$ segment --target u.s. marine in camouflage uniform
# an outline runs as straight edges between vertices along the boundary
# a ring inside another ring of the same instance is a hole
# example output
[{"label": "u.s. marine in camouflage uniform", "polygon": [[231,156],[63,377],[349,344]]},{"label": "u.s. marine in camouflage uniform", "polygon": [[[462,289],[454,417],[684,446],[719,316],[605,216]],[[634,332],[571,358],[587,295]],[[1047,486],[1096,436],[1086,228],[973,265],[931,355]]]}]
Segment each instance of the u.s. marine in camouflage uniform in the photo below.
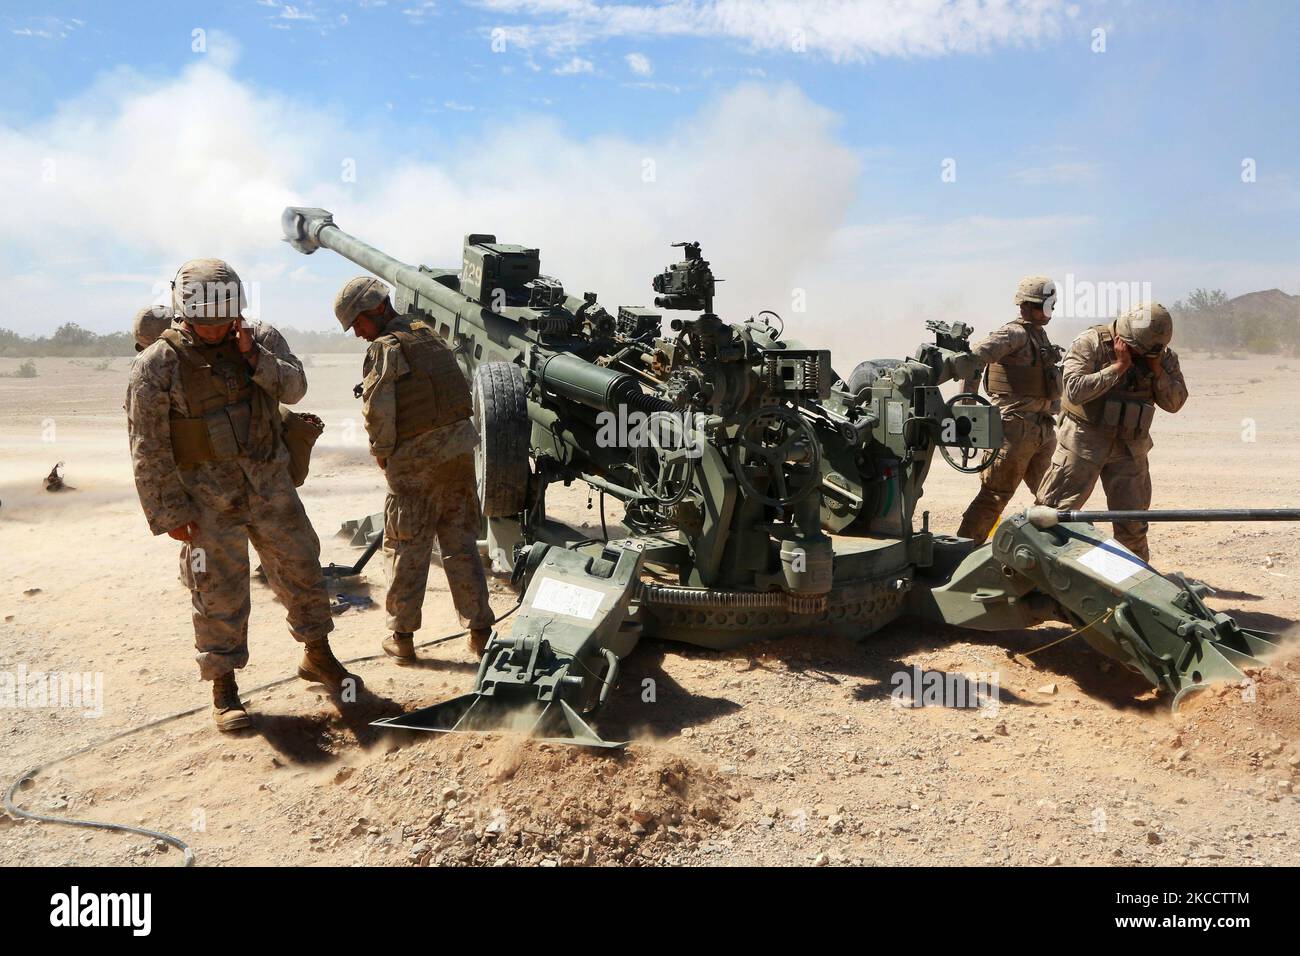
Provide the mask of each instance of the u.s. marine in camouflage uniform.
[{"label": "u.s. marine in camouflage uniform", "polygon": [[964,392],[977,392],[982,368],[985,388],[1002,417],[1003,441],[992,464],[981,473],[981,488],[965,512],[957,535],[971,538],[978,545],[986,539],[1022,481],[1034,493],[1048,469],[1056,444],[1054,415],[1059,411],[1061,391],[1058,348],[1051,343],[1045,331],[1056,297],[1053,280],[1041,275],[1022,278],[1013,302],[1020,307],[1021,316],[999,328],[973,347],[964,376]]},{"label": "u.s. marine in camouflage uniform", "polygon": [[[1147,510],[1152,496],[1148,457],[1153,444],[1149,431],[1156,407],[1175,414],[1184,405],[1189,395],[1176,353],[1168,347],[1173,335],[1173,319],[1163,305],[1138,306],[1109,325],[1098,325],[1082,332],[1071,345],[1064,360],[1064,393],[1059,445],[1048,473],[1038,491],[1037,503],[1060,509],[1081,509],[1101,479],[1109,510]],[[1146,522],[1115,522],[1114,538],[1144,560],[1149,559]]]},{"label": "u.s. marine in camouflage uniform", "polygon": [[467,383],[444,339],[415,316],[398,316],[391,305],[388,288],[377,279],[362,276],[347,282],[336,297],[335,313],[342,327],[371,342],[365,359],[362,389],[363,412],[371,453],[385,473],[389,491],[385,507],[385,551],[389,560],[390,582],[386,603],[390,635],[382,643],[384,651],[402,663],[415,660],[413,633],[419,629],[432,552],[435,539],[456,610],[469,629],[469,645],[475,653],[482,654],[494,619],[477,544],[480,514],[473,461],[477,433],[471,423],[472,407]]},{"label": "u.s. marine in camouflage uniform", "polygon": [[195,641],[201,678],[213,681],[214,719],[222,731],[249,726],[233,673],[248,661],[247,628],[250,609],[249,541],[256,548],[270,584],[286,610],[291,634],[306,646],[298,675],[338,690],[349,676],[332,654],[327,637],[333,626],[319,558],[319,545],[290,477],[287,452],[281,440],[278,402],[297,403],[307,390],[303,367],[274,327],[242,320],[243,294],[237,275],[221,260],[199,259],[183,264],[173,284],[173,308],[178,318],[138,355],[131,368],[127,398],[128,428],[136,488],[151,531],[181,540],[180,576],[192,594]]},{"label": "u.s. marine in camouflage uniform", "polygon": [[132,334],[136,342],[135,349],[138,354],[156,341],[163,332],[172,325],[171,309],[158,304],[143,308],[136,313],[132,323]]}]

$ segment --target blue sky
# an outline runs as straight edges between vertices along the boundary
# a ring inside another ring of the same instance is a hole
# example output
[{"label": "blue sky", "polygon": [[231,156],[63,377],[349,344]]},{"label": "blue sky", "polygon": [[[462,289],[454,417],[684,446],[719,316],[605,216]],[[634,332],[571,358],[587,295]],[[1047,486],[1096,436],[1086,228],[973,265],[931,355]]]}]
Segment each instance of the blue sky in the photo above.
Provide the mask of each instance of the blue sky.
[{"label": "blue sky", "polygon": [[[910,4],[705,0],[642,4],[566,0],[238,2],[205,3],[50,3],[40,15],[11,3],[0,17],[0,200],[14,217],[0,242],[0,289],[10,296],[50,296],[48,307],[0,324],[41,332],[68,318],[106,330],[183,257],[222,253],[262,286],[269,319],[326,328],[328,284],[350,272],[340,264],[298,258],[274,241],[282,201],[332,204],[343,226],[416,259],[454,258],[460,234],[485,228],[543,247],[544,268],[622,299],[637,297],[675,239],[702,237],[736,309],[756,309],[807,288],[811,324],[840,340],[864,322],[883,326],[941,313],[987,325],[1005,314],[1013,284],[1025,272],[1150,283],[1156,298],[1172,302],[1200,284],[1237,293],[1276,286],[1300,293],[1300,126],[1296,100],[1300,3],[920,1]],[[203,133],[193,112],[208,106],[231,135]],[[33,185],[34,167],[52,160],[57,173]],[[341,161],[355,160],[356,181],[338,182]],[[658,171],[650,192],[639,178],[647,158]],[[940,177],[945,160],[955,161],[955,182]],[[1254,182],[1241,181],[1246,160],[1254,161]]]}]

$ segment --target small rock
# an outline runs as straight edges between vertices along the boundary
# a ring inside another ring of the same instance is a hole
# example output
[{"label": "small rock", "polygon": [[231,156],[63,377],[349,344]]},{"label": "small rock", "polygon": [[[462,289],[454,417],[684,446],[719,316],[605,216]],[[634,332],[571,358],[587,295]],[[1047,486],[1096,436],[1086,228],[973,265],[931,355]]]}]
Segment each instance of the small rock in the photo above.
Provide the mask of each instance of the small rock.
[{"label": "small rock", "polygon": [[1055,695],[1058,691],[1058,687],[1056,683],[1050,683],[1037,688],[1036,692],[1045,695]]}]

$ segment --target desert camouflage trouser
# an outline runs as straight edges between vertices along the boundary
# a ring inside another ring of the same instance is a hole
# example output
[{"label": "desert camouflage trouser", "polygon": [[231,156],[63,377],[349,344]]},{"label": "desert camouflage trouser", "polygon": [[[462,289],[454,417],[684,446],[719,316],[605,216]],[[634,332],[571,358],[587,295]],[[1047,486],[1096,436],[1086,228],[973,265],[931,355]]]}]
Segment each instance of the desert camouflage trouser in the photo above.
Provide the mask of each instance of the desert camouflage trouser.
[{"label": "desert camouflage trouser", "polygon": [[242,493],[227,495],[225,504],[219,507],[198,502],[197,530],[180,551],[180,577],[191,590],[197,659],[202,679],[210,680],[244,666],[248,661],[247,631],[250,608],[250,581],[249,542],[255,547],[271,588],[286,610],[291,633],[300,643],[323,638],[333,629],[328,597],[319,561],[320,543],[285,469],[273,462],[284,473],[282,482],[273,482],[274,494],[260,497],[246,481]]},{"label": "desert camouflage trouser", "polygon": [[422,608],[435,539],[456,610],[463,625],[473,628],[489,628],[495,619],[489,603],[485,573],[477,544],[480,515],[472,453],[465,452],[442,460],[398,455],[388,460],[385,472],[389,488],[385,509],[385,551],[389,561],[390,581],[386,604],[390,631],[412,633],[420,629]]},{"label": "desert camouflage trouser", "polygon": [[[1107,508],[1115,510],[1148,510],[1152,499],[1152,488],[1147,455],[1127,441],[1107,436],[1098,436],[1075,425],[1067,443],[1063,425],[1063,440],[1038,491],[1037,502],[1059,509],[1080,510],[1087,502],[1100,478],[1105,493]],[[1113,529],[1115,539],[1145,561],[1149,560],[1148,522],[1114,522]]]},{"label": "desert camouflage trouser", "polygon": [[981,473],[981,489],[966,510],[958,531],[959,536],[971,538],[977,546],[985,541],[1022,481],[1031,493],[1035,493],[1051,462],[1056,445],[1054,421],[1048,414],[1026,416],[1006,414],[1003,418],[1003,440],[994,463]]}]

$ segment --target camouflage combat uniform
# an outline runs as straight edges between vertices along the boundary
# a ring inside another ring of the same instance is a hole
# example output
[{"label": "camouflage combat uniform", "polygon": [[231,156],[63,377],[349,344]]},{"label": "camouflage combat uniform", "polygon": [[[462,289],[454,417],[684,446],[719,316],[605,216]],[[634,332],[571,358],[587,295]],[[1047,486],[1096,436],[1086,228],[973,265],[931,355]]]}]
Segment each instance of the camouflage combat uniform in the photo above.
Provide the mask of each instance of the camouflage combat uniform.
[{"label": "camouflage combat uniform", "polygon": [[[1064,395],[1059,444],[1036,501],[1060,509],[1079,509],[1087,502],[1100,476],[1110,510],[1146,510],[1150,506],[1152,489],[1147,458],[1151,448],[1150,425],[1156,406],[1172,413],[1179,411],[1189,396],[1176,353],[1166,347],[1159,360],[1163,373],[1155,376],[1142,356],[1135,355],[1131,367],[1122,376],[1115,371],[1114,325],[1093,327],[1080,334],[1071,345],[1064,360]],[[1115,522],[1115,539],[1145,560],[1149,559],[1147,522]]]},{"label": "camouflage combat uniform", "polygon": [[[1044,326],[1018,317],[989,335],[972,349],[972,354],[984,368],[984,384],[993,404],[999,408],[1003,425],[1003,440],[993,464],[980,473],[981,489],[966,510],[957,534],[981,544],[987,537],[1022,481],[1033,494],[1048,469],[1056,444],[1054,415],[1059,411],[1061,391],[1058,348],[1049,341]],[[977,392],[979,380],[978,371],[964,381],[963,391]]]},{"label": "camouflage combat uniform", "polygon": [[159,535],[193,522],[198,528],[180,550],[180,577],[192,593],[197,658],[202,678],[212,680],[244,666],[248,659],[247,626],[250,607],[248,542],[257,550],[270,585],[285,608],[290,629],[297,641],[323,640],[333,627],[319,556],[320,546],[289,475],[288,453],[279,437],[278,402],[294,404],[306,393],[306,379],[301,364],[276,329],[261,323],[249,323],[260,356],[255,371],[238,350],[233,336],[218,346],[208,346],[177,324],[137,356],[130,373],[127,400],[129,438],[137,490],[151,531]]},{"label": "camouflage combat uniform", "polygon": [[490,627],[494,620],[477,543],[480,517],[473,458],[478,435],[469,418],[472,411],[466,382],[445,342],[431,328],[407,315],[393,317],[368,349],[364,367],[363,412],[372,454],[384,464],[389,492],[385,504],[385,550],[391,571],[386,606],[390,631],[412,634],[419,628],[432,551],[436,539],[453,601],[462,623],[472,629]]}]

